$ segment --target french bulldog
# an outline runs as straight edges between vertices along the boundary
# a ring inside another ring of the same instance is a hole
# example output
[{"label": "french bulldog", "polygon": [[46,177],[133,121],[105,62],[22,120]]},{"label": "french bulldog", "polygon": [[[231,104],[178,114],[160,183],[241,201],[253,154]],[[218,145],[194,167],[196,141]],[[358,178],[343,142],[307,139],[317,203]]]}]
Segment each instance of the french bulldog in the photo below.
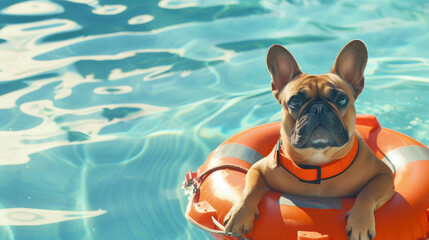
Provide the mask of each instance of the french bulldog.
[{"label": "french bulldog", "polygon": [[263,196],[270,190],[297,195],[324,197],[356,197],[355,203],[346,216],[347,221],[345,235],[352,240],[362,240],[371,239],[376,235],[374,215],[376,209],[388,201],[394,194],[393,174],[389,167],[374,154],[355,130],[356,118],[355,101],[364,88],[364,71],[367,62],[368,54],[365,44],[359,40],[352,40],[339,53],[330,72],[319,75],[309,75],[302,72],[292,54],[280,45],[272,45],[267,54],[267,65],[272,79],[271,84],[272,93],[281,106],[281,131],[278,145],[270,154],[253,165],[246,174],[246,183],[243,193],[224,219],[226,233],[236,236],[251,231],[254,219],[258,214],[258,204]]}]

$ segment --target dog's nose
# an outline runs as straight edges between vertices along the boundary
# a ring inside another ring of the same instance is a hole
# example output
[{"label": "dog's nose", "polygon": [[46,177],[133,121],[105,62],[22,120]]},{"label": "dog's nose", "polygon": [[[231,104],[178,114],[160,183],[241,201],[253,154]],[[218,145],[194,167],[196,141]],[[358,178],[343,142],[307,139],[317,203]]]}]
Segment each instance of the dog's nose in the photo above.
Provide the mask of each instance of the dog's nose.
[{"label": "dog's nose", "polygon": [[310,113],[321,114],[329,111],[329,107],[325,104],[327,103],[319,102],[321,103],[313,103],[310,107],[309,111]]}]

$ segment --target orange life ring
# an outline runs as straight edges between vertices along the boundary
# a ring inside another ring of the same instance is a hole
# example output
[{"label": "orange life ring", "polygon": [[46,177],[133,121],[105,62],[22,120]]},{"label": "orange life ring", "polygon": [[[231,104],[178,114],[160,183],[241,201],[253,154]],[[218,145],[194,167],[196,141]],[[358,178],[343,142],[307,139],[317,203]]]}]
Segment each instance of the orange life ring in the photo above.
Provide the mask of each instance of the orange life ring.
[{"label": "orange life ring", "polygon": [[[407,239],[413,240],[420,239],[426,240],[429,236],[429,149],[417,141],[407,136],[389,129],[380,127],[376,117],[371,115],[358,115],[356,129],[379,158],[386,162],[395,173],[395,193],[391,200],[377,210],[375,215],[376,225],[376,239],[402,240]],[[184,185],[192,190],[186,214],[187,219],[195,225],[211,233],[215,239],[237,239],[223,234],[221,223],[232,206],[234,199],[238,199],[244,187],[246,170],[255,162],[270,153],[279,137],[280,126],[278,122],[259,126],[240,133],[227,140],[212,152],[204,164],[195,172],[189,172],[186,176]],[[271,191],[258,204],[260,214],[254,223],[253,229],[246,235],[241,235],[239,239],[296,239],[300,240],[315,239],[347,240],[345,229],[346,223],[345,216],[354,204],[355,198],[316,198],[297,196]]]}]

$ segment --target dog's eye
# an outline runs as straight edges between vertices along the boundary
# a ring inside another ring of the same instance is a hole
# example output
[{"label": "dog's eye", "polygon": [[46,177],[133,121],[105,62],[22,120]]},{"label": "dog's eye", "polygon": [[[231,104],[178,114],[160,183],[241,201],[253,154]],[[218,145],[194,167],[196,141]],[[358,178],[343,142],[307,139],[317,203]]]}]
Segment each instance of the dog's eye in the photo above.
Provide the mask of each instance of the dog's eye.
[{"label": "dog's eye", "polygon": [[345,96],[340,96],[338,97],[336,102],[337,106],[342,107],[346,106],[348,102],[348,98]]},{"label": "dog's eye", "polygon": [[293,96],[289,99],[288,104],[288,106],[293,109],[298,107],[300,103],[299,98],[297,96]]}]

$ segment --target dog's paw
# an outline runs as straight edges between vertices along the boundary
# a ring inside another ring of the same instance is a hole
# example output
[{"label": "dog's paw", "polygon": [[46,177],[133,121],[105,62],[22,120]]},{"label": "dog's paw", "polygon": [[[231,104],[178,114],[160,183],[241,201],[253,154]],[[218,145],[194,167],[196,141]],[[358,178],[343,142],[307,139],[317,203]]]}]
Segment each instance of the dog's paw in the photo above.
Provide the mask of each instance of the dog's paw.
[{"label": "dog's paw", "polygon": [[257,217],[259,213],[257,206],[250,206],[238,203],[231,208],[231,209],[224,219],[224,224],[226,224],[225,228],[225,232],[229,235],[238,236],[244,233],[246,234],[252,229],[255,216]]},{"label": "dog's paw", "polygon": [[349,240],[372,240],[375,236],[376,233],[375,228],[375,221],[374,212],[371,210],[358,209],[352,208],[346,215],[347,222],[346,229],[347,236]]}]

